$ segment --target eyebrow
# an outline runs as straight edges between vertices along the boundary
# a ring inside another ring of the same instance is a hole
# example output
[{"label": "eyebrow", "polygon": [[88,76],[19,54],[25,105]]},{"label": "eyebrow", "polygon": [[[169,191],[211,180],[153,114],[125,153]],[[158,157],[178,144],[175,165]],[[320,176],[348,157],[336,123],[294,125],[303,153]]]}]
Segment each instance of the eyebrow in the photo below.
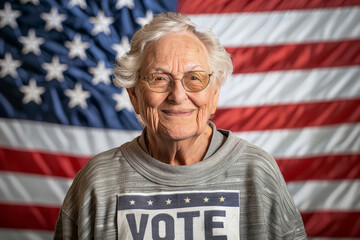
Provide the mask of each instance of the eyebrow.
[{"label": "eyebrow", "polygon": [[155,68],[154,67],[153,71],[158,72],[163,72],[168,73],[168,71],[163,68],[159,67]]},{"label": "eyebrow", "polygon": [[[152,69],[152,71],[159,72],[167,73],[170,74],[170,72],[164,68],[160,67],[155,67],[157,68]],[[190,67],[190,69],[184,73],[186,73],[192,71],[196,71],[195,69],[198,67],[203,67],[200,65],[192,65],[194,66]]]}]

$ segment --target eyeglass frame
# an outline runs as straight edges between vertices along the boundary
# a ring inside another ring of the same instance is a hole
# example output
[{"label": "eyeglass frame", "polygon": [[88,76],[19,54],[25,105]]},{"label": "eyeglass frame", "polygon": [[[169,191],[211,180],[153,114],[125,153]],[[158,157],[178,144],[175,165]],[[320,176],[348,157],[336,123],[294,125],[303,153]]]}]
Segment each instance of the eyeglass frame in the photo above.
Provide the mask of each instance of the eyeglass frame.
[{"label": "eyeglass frame", "polygon": [[[140,79],[145,81],[147,86],[150,91],[157,93],[163,93],[170,92],[170,88],[171,84],[173,84],[175,80],[180,80],[183,87],[185,91],[190,92],[200,92],[207,88],[210,82],[210,77],[213,76],[214,73],[208,73],[207,71],[201,70],[197,70],[193,71],[190,71],[185,73],[181,79],[174,79],[172,75],[168,73],[164,73],[158,72],[151,73],[145,76],[141,76],[139,73],[139,77]],[[206,73],[209,77],[209,81],[208,82],[203,89],[196,91],[190,91],[185,88],[183,81],[184,77],[188,74],[193,73],[195,72],[202,72]],[[159,92],[152,89],[151,88],[149,85],[148,78],[148,77],[153,74],[164,74],[170,77],[170,84],[167,90],[165,91]]]}]

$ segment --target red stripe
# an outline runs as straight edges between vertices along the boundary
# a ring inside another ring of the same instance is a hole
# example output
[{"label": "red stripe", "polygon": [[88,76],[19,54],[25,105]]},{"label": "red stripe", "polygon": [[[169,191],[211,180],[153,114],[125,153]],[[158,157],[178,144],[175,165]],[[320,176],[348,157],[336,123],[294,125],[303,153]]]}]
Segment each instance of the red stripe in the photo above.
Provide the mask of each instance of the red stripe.
[{"label": "red stripe", "polygon": [[306,9],[329,8],[336,7],[355,6],[360,4],[358,0],[334,0],[330,1],[316,0],[299,0],[295,1],[273,0],[244,0],[240,1],[226,0],[209,0],[205,1],[201,0],[179,0],[178,5],[178,11],[183,13],[190,14],[224,13],[245,12],[260,12],[264,11],[285,10]]},{"label": "red stripe", "polygon": [[309,237],[321,237],[344,238],[360,238],[360,212],[342,212],[328,211],[326,212],[315,212],[307,213],[303,212],[301,213],[305,226],[306,232]]},{"label": "red stripe", "polygon": [[353,99],[351,100],[339,100],[335,101],[311,103],[293,104],[268,106],[250,107],[246,107],[223,109],[218,109],[212,121],[217,125],[217,127],[230,130],[234,132],[263,130],[276,129],[286,129],[299,128],[313,126],[324,126],[343,123],[353,123],[360,122],[360,99]]},{"label": "red stripe", "polygon": [[1,211],[0,220],[0,228],[28,229],[32,229],[53,231],[55,227],[59,212],[59,207],[49,207],[29,205],[17,205],[0,203],[0,213]]},{"label": "red stripe", "polygon": [[298,44],[279,45],[267,46],[245,47],[239,47],[235,48],[227,47],[226,49],[232,56],[234,68],[234,73],[243,73],[262,72],[282,70],[306,69],[359,65],[360,63],[360,39],[346,41]]},{"label": "red stripe", "polygon": [[[353,154],[355,155],[338,155],[318,156],[306,158],[276,159],[282,173],[287,182],[293,181],[316,180],[329,180],[352,179],[360,179],[360,155]],[[73,157],[63,158],[62,164],[49,158],[41,158],[41,163],[34,161],[31,152],[24,152],[0,148],[0,156],[5,156],[6,154],[7,159],[0,157],[0,170],[7,171],[46,175],[49,176],[56,176],[69,178],[73,178],[86,162],[87,158],[78,161],[76,160],[67,161]],[[34,153],[34,155],[42,155],[39,153]],[[57,158],[55,154],[52,158]]]},{"label": "red stripe", "polygon": [[0,150],[0,170],[44,175],[51,176],[56,176],[60,177],[73,178],[76,174],[86,163],[90,157],[81,157],[69,156],[57,154],[46,153],[35,151],[26,151],[3,148],[3,146]]},{"label": "red stripe", "polygon": [[336,155],[318,156],[305,158],[283,159],[276,159],[278,165],[283,175],[286,182],[296,181],[317,180],[332,180],[355,179],[360,179],[360,154],[350,154],[348,155]]}]

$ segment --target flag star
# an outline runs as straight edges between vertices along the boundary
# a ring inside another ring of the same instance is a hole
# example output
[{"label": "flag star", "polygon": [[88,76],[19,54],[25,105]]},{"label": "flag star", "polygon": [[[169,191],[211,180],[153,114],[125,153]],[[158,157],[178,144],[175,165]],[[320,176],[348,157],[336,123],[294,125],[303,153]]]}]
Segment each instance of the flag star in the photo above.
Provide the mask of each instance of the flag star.
[{"label": "flag star", "polygon": [[103,32],[107,35],[111,33],[110,32],[109,25],[113,23],[114,21],[115,20],[111,17],[107,17],[105,16],[103,11],[99,11],[98,15],[95,17],[91,17],[90,20],[94,25],[92,32],[93,35],[97,35],[98,33]]},{"label": "flag star", "polygon": [[136,18],[136,20],[135,21],[142,27],[146,24],[150,22],[153,18],[153,14],[149,9],[146,13],[146,16],[144,17]]},{"label": "flag star", "polygon": [[12,10],[11,5],[8,1],[4,5],[4,9],[2,10],[0,10],[0,28],[4,27],[4,26],[8,25],[12,28],[16,28],[17,26],[16,18],[20,16],[20,11],[16,10]]},{"label": "flag star", "polygon": [[166,202],[167,205],[171,205],[172,201],[171,199],[167,199]]},{"label": "flag star", "polygon": [[95,68],[89,68],[89,71],[94,77],[92,81],[93,84],[95,85],[101,82],[102,82],[107,85],[108,85],[111,83],[109,75],[113,74],[112,73],[112,69],[110,68],[106,68],[105,63],[102,59]]},{"label": "flag star", "polygon": [[69,5],[68,3],[69,7],[78,6],[83,9],[86,9],[87,7],[86,1],[84,0],[70,0]]},{"label": "flag star", "polygon": [[47,31],[51,31],[49,30],[54,29],[58,31],[59,32],[63,30],[62,22],[66,19],[66,15],[64,14],[59,14],[58,10],[55,8],[51,8],[51,11],[48,13],[43,13],[41,14],[41,18],[46,22],[45,29]]},{"label": "flag star", "polygon": [[209,198],[205,197],[204,199],[203,197],[204,202],[209,202]]},{"label": "flag star", "polygon": [[23,5],[29,2],[37,6],[37,5],[41,4],[39,2],[39,0],[21,0],[22,1],[20,1],[22,5],[23,3]]},{"label": "flag star", "polygon": [[134,200],[130,200],[132,201],[129,201],[130,205],[135,205],[135,201]]},{"label": "flag star", "polygon": [[220,202],[224,202],[225,200],[226,199],[222,196],[218,199],[220,199]]},{"label": "flag star", "polygon": [[151,200],[147,201],[147,202],[149,206],[152,205],[153,205],[153,201]]},{"label": "flag star", "polygon": [[45,88],[43,87],[37,87],[36,81],[33,79],[32,78],[29,82],[29,85],[24,85],[20,87],[20,90],[23,94],[24,92],[24,97],[22,101],[25,105],[26,104],[32,101],[33,101],[37,104],[41,104],[42,102],[42,100],[40,96],[42,94],[45,92]]},{"label": "flag star", "polygon": [[118,9],[120,9],[124,7],[128,7],[129,9],[133,9],[134,7],[134,1],[132,0],[117,0],[116,6],[114,6]]},{"label": "flag star", "polygon": [[122,42],[118,44],[114,44],[111,46],[114,51],[116,51],[117,55],[117,57],[120,57],[126,53],[130,48],[130,44],[128,38],[129,37],[123,36],[121,41]]},{"label": "flag star", "polygon": [[86,57],[86,52],[85,54],[86,49],[88,49],[90,44],[86,42],[82,42],[80,34],[75,34],[75,35],[72,42],[71,41],[67,41],[65,42],[65,46],[70,50],[69,53],[69,58],[73,58],[78,57],[82,59],[85,59]]},{"label": "flag star", "polygon": [[22,50],[22,52],[24,55],[29,53],[31,52],[38,56],[39,56],[41,52],[40,51],[39,45],[45,42],[43,38],[37,38],[35,33],[34,29],[30,29],[27,37],[21,36],[23,37],[19,37],[19,40],[24,46]]},{"label": "flag star", "polygon": [[12,56],[10,53],[6,53],[4,59],[0,59],[0,66],[1,68],[0,73],[0,77],[6,77],[4,76],[9,75],[13,78],[16,78],[18,75],[16,69],[21,65],[21,61],[17,60],[13,60]]},{"label": "flag star", "polygon": [[76,83],[74,88],[73,90],[67,89],[65,91],[65,95],[66,95],[70,98],[69,105],[68,103],[69,108],[74,108],[75,106],[79,106],[82,108],[87,108],[87,106],[86,99],[90,97],[90,93],[88,91],[84,91],[82,88],[82,86],[80,83]]},{"label": "flag star", "polygon": [[185,203],[190,203],[191,199],[189,199],[188,196],[185,200],[184,198]]},{"label": "flag star", "polygon": [[42,66],[47,72],[45,79],[48,81],[55,79],[61,82],[64,80],[63,72],[68,68],[66,64],[60,64],[58,56],[54,56],[51,63],[43,63]]},{"label": "flag star", "polygon": [[116,102],[115,110],[118,111],[120,111],[124,109],[128,109],[130,111],[134,110],[132,106],[126,90],[124,88],[120,94],[116,93],[112,95],[113,98]]}]

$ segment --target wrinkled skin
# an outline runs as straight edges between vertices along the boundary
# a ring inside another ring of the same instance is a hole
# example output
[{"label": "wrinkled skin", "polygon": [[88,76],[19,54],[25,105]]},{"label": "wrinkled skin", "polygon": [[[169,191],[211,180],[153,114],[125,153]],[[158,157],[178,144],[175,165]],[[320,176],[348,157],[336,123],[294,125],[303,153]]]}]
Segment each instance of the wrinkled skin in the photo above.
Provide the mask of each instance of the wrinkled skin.
[{"label": "wrinkled skin", "polygon": [[205,154],[211,139],[212,130],[207,123],[211,115],[215,113],[219,96],[220,87],[217,83],[213,75],[210,80],[210,84],[203,90],[199,92],[187,92],[179,81],[186,72],[197,70],[203,70],[209,73],[213,72],[208,65],[208,53],[204,45],[193,35],[187,32],[180,32],[167,35],[154,42],[150,43],[145,50],[144,59],[140,73],[142,77],[154,72],[163,72],[171,74],[175,80],[174,85],[170,92],[164,93],[156,93],[149,90],[145,81],[141,80],[136,87],[127,89],[133,106],[136,113],[140,115],[147,129],[147,135],[148,149],[153,157],[166,163],[179,165],[190,164],[201,161]]}]

